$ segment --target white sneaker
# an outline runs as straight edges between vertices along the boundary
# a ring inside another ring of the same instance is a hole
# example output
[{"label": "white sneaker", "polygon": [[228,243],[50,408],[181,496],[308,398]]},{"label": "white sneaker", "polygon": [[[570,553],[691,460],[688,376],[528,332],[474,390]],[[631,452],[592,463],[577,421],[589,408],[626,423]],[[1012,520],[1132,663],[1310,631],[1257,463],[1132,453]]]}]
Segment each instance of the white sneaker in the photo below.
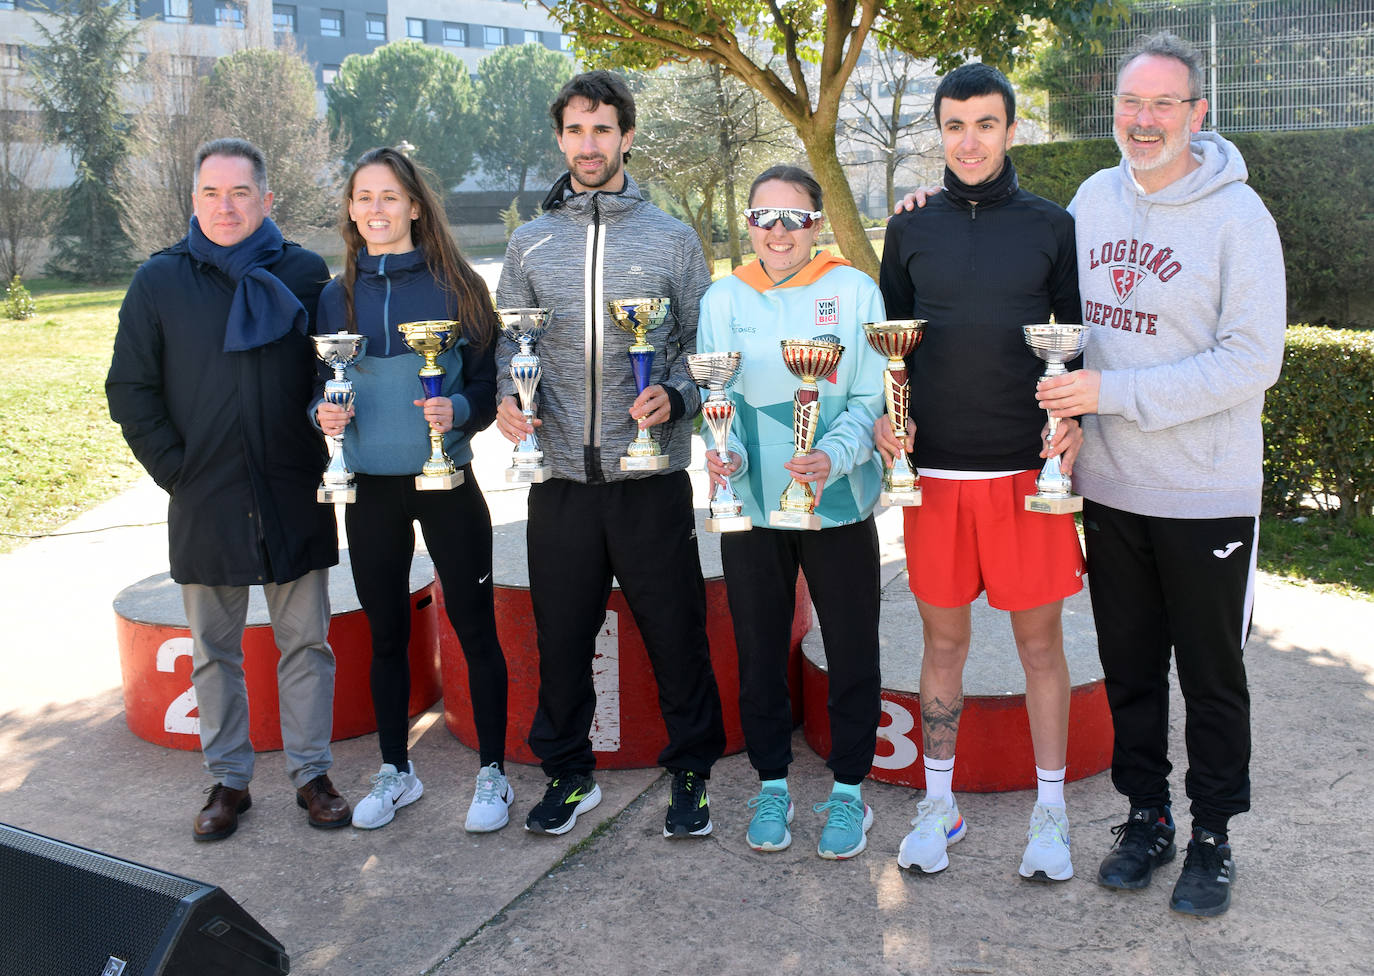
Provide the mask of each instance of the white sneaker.
[{"label": "white sneaker", "polygon": [[905,869],[916,868],[925,873],[934,873],[944,870],[948,865],[947,846],[960,840],[966,834],[966,824],[958,810],[957,803],[952,796],[919,801],[917,816],[910,821],[915,828],[902,840],[898,860],[899,866]]},{"label": "white sneaker", "polygon": [[352,826],[364,829],[376,829],[389,823],[394,819],[395,811],[419,799],[424,793],[423,784],[414,773],[413,761],[409,761],[407,772],[400,772],[393,764],[383,763],[378,773],[371,777],[372,789],[353,809]]},{"label": "white sneaker", "polygon": [[466,817],[465,828],[468,832],[491,832],[499,829],[508,823],[510,807],[514,798],[513,790],[495,762],[479,770],[472,800]]},{"label": "white sneaker", "polygon": [[1064,881],[1074,876],[1070,855],[1068,818],[1064,807],[1037,803],[1032,812],[1028,834],[1028,842],[1019,870],[1020,875],[1027,880],[1042,881]]}]

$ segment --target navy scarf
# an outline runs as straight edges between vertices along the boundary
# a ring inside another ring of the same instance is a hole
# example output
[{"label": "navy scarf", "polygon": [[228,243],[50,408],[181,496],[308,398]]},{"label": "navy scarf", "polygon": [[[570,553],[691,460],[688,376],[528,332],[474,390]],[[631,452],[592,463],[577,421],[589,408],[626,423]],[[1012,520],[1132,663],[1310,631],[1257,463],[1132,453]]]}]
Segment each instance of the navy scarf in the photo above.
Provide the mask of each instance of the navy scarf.
[{"label": "navy scarf", "polygon": [[197,218],[193,216],[190,221],[188,244],[193,257],[218,269],[237,284],[228,316],[223,352],[237,352],[252,349],[279,340],[293,329],[304,334],[308,327],[308,316],[301,302],[280,279],[265,269],[282,258],[283,237],[279,229],[269,217],[246,239],[228,248],[215,244],[200,229]]}]

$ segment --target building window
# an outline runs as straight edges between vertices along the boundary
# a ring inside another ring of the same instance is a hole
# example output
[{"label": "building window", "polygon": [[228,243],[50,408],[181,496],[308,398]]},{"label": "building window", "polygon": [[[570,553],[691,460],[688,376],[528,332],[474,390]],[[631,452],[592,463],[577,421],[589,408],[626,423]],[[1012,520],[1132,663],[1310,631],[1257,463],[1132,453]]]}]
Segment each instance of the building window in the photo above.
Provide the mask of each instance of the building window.
[{"label": "building window", "polygon": [[191,19],[191,5],[190,0],[163,0],[163,20],[168,23],[187,24]]},{"label": "building window", "polygon": [[294,34],[296,30],[296,9],[295,5],[274,4],[272,15],[274,32],[285,34]]},{"label": "building window", "polygon": [[542,36],[541,32],[532,30],[525,30],[523,43],[530,44],[543,45]]},{"label": "building window", "polygon": [[498,48],[504,45],[505,41],[505,33],[503,27],[484,26],[484,47],[488,49]]},{"label": "building window", "polygon": [[333,84],[337,79],[339,74],[340,66],[336,64],[324,64],[321,69],[321,76],[322,84],[327,85]]},{"label": "building window", "polygon": [[385,14],[370,13],[365,16],[365,35],[368,40],[386,40],[386,27]]},{"label": "building window", "polygon": [[235,29],[245,29],[244,6],[236,0],[217,0],[215,8],[215,23],[217,27],[223,27]]},{"label": "building window", "polygon": [[421,18],[412,18],[408,17],[406,20],[406,34],[407,38],[424,42],[426,33],[425,28],[425,20]]},{"label": "building window", "polygon": [[0,0],[0,10],[15,10],[15,0]]},{"label": "building window", "polygon": [[[133,20],[139,19],[139,0],[124,0],[123,7],[125,18]],[[14,9],[14,5],[12,2],[9,9]]]},{"label": "building window", "polygon": [[565,34],[560,34],[559,41],[559,51],[571,53],[573,49],[573,40],[572,36]]},{"label": "building window", "polygon": [[448,22],[445,22],[443,26],[443,44],[450,46],[457,46],[462,47],[467,45],[467,36],[466,25]]},{"label": "building window", "polygon": [[22,55],[20,46],[13,44],[0,44],[0,73],[7,74],[18,74],[22,67]]},{"label": "building window", "polygon": [[343,37],[343,11],[339,9],[322,8],[320,12],[320,35],[326,37]]}]

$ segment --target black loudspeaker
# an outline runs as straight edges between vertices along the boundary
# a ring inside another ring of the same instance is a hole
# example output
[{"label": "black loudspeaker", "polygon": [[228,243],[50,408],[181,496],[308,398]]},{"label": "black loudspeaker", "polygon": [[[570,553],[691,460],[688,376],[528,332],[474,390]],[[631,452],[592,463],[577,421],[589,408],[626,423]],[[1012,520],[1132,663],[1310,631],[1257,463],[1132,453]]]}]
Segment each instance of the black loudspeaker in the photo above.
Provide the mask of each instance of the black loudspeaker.
[{"label": "black loudspeaker", "polygon": [[261,976],[290,973],[290,963],[282,945],[220,888],[0,824],[0,976]]}]

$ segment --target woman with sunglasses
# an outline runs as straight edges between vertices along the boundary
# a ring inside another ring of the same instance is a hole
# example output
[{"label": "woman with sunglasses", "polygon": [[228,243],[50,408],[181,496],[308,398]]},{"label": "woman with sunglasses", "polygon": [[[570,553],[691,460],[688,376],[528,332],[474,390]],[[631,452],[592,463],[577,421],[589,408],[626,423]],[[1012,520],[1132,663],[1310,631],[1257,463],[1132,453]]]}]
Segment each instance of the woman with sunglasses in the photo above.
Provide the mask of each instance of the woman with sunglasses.
[{"label": "woman with sunglasses", "polygon": [[[496,630],[492,582],[492,530],[489,512],[471,466],[470,437],[490,425],[495,416],[495,315],[487,287],[457,249],[437,198],[411,160],[393,148],[377,148],[363,154],[347,180],[341,227],[346,249],[344,273],[329,283],[321,294],[317,332],[357,332],[367,337],[366,354],[348,371],[356,392],[356,408],[346,409],[317,399],[314,416],[325,435],[343,434],[345,463],[356,474],[357,498],[346,507],[345,518],[355,588],[372,633],[371,689],[383,762],[368,796],[354,807],[353,826],[372,830],[391,822],[396,810],[419,799],[424,790],[408,754],[410,598],[409,569],[415,545],[414,522],[418,520],[444,592],[446,609],[467,661],[481,765],[465,826],[471,832],[493,831],[507,824],[512,793],[503,772],[507,692],[507,668]],[[447,370],[441,396],[419,400],[418,359],[401,336],[397,324],[424,320],[457,320],[462,336],[437,361]],[[416,490],[415,478],[431,451],[425,422],[444,435],[445,451],[463,471],[463,483],[449,490]]]},{"label": "woman with sunglasses", "polygon": [[[833,254],[812,251],[823,223],[821,188],[811,175],[796,167],[779,166],[762,173],[751,186],[746,222],[757,260],[714,284],[704,295],[697,338],[700,352],[742,352],[742,374],[729,392],[738,412],[728,446],[707,452],[707,466],[714,483],[729,477],[755,527],[721,536],[721,551],[739,659],[741,719],[748,753],[761,781],[746,839],[755,851],[779,851],[789,846],[794,809],[786,778],[791,759],[792,718],[787,675],[798,568],[803,569],[820,620],[828,666],[833,792],[813,809],[827,817],[818,842],[818,854],[831,860],[853,857],[864,849],[873,813],[861,799],[860,784],[871,769],[881,708],[878,641],[879,553],[872,513],[880,491],[881,469],[873,451],[872,422],[884,412],[883,359],[866,344],[862,323],[885,319],[882,298],[873,280]],[[820,381],[820,411],[813,451],[793,460],[792,399],[799,382],[783,362],[780,339],[837,338],[845,350],[831,379]],[[820,530],[769,528],[768,515],[793,477],[815,489]]]}]

